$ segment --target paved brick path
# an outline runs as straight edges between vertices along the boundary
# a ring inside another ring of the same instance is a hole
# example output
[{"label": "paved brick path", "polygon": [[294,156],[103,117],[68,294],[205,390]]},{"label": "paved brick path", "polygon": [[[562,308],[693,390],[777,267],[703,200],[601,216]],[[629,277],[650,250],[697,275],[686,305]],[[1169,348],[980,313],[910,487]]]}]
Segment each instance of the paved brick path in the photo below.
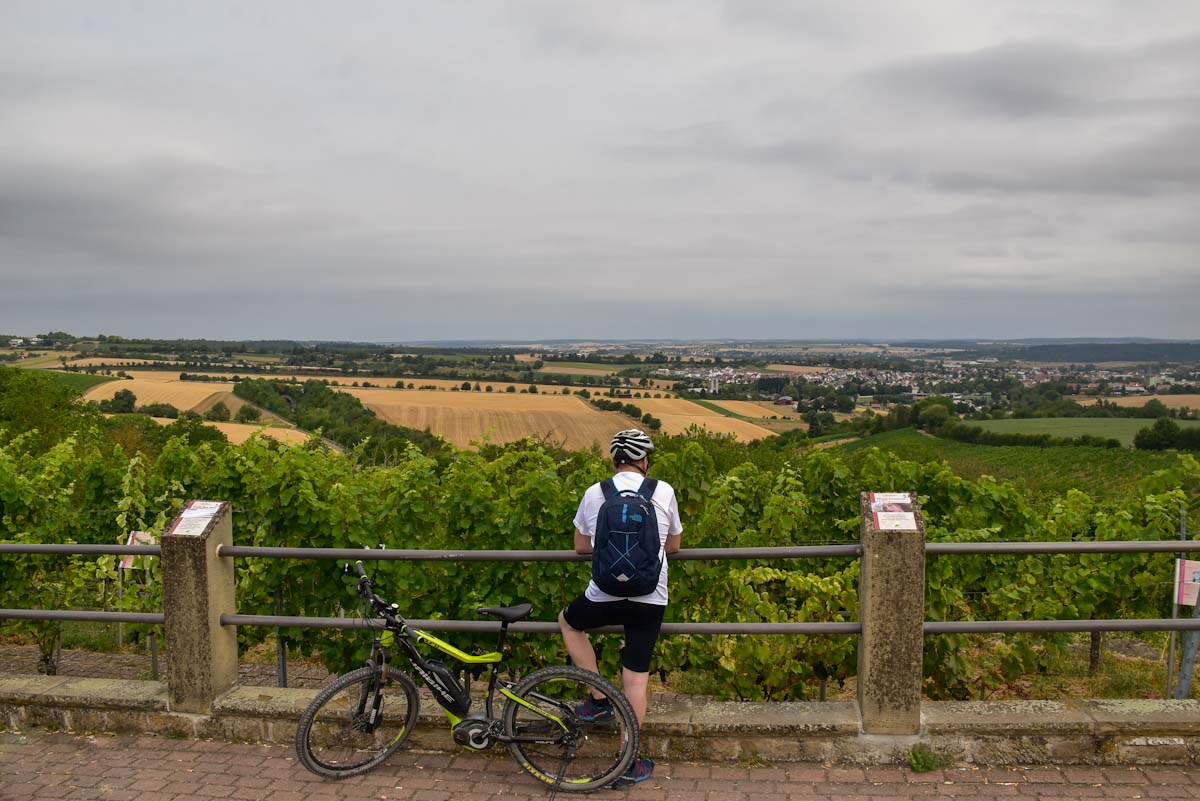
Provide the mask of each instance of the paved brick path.
[{"label": "paved brick path", "polygon": [[[132,801],[175,801],[228,798],[273,801],[355,801],[405,799],[416,801],[472,801],[546,798],[546,792],[522,774],[501,751],[486,755],[401,752],[372,774],[341,782],[322,781],[297,765],[289,747],[143,737],[94,737],[36,733],[0,733],[0,800],[50,799]],[[798,765],[758,768],[674,763],[659,765],[652,779],[629,790],[599,792],[587,798],[639,801],[758,801],[946,798],[1067,799],[1106,797],[1129,798],[1200,798],[1200,769],[1136,768],[1080,768],[958,769],[919,774],[893,768],[861,769]]]}]

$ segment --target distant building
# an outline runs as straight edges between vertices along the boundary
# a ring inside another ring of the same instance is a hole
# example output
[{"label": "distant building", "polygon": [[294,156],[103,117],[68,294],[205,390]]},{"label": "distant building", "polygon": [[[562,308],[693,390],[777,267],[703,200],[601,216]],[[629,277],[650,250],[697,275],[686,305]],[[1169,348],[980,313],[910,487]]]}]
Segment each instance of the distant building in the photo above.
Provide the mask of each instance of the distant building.
[{"label": "distant building", "polygon": [[795,402],[791,396],[784,395],[780,396],[774,401],[775,405],[789,406],[794,404]]}]

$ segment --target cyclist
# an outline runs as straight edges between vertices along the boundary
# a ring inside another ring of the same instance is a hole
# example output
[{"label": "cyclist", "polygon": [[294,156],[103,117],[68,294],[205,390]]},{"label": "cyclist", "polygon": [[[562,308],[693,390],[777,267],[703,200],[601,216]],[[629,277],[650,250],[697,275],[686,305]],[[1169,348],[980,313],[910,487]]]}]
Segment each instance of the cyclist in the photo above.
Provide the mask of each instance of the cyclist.
[{"label": "cyclist", "polygon": [[[647,705],[647,689],[651,659],[668,600],[666,555],[679,551],[682,528],[674,489],[666,482],[658,481],[652,497],[661,545],[661,567],[656,588],[650,593],[634,597],[619,597],[603,592],[594,581],[559,614],[559,624],[568,653],[575,666],[598,673],[597,661],[587,631],[607,625],[622,625],[624,630],[622,685],[640,726],[644,721]],[[654,449],[652,439],[640,429],[629,429],[617,433],[612,439],[610,451],[615,471],[612,481],[617,491],[638,491],[649,468],[649,458]],[[577,553],[592,554],[599,511],[606,500],[600,483],[596,483],[584,493],[574,520],[574,546]],[[580,706],[579,715],[585,722],[611,719],[612,713],[604,700],[589,699]],[[635,783],[649,779],[653,770],[653,760],[637,756],[623,778],[622,782]]]}]

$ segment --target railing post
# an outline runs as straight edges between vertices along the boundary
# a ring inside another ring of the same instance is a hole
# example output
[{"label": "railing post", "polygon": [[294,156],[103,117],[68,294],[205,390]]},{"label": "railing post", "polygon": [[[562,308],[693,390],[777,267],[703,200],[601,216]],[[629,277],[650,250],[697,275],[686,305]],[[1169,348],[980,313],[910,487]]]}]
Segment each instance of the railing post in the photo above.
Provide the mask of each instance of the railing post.
[{"label": "railing post", "polygon": [[862,630],[858,656],[858,700],[864,734],[918,734],[920,729],[925,575],[924,529],[915,495],[900,493],[863,493],[861,503],[861,534],[863,548],[859,589],[859,605]]},{"label": "railing post", "polygon": [[208,713],[215,698],[237,682],[238,658],[235,627],[220,625],[220,615],[235,612],[233,559],[216,555],[218,545],[232,545],[232,517],[230,503],[211,501],[190,501],[162,538],[163,603],[164,625],[167,647],[167,675],[170,705],[173,711]]}]

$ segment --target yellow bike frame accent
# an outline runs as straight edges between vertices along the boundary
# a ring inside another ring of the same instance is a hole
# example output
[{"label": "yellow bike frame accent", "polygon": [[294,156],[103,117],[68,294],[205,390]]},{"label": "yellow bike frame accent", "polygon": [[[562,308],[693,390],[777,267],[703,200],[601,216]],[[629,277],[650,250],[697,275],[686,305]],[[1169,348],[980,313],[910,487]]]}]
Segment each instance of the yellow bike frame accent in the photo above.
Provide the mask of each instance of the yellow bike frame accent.
[{"label": "yellow bike frame accent", "polygon": [[499,690],[502,695],[518,704],[527,708],[539,715],[552,720],[565,730],[568,728],[561,719],[531,704],[504,687],[500,687]]},{"label": "yellow bike frame accent", "polygon": [[461,662],[469,664],[488,664],[500,662],[503,658],[500,652],[492,652],[480,655],[471,655],[436,637],[424,631],[413,629],[408,630],[417,638],[418,642],[427,643],[449,655]]}]

